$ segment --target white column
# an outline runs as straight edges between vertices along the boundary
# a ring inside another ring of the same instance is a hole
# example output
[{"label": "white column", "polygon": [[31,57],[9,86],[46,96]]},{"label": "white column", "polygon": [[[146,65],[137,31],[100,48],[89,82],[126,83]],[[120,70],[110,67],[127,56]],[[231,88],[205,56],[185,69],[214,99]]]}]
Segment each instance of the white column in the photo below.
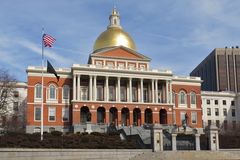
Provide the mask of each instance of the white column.
[{"label": "white column", "polygon": [[93,101],[96,101],[97,99],[97,76],[94,76],[94,81],[93,94]]},{"label": "white column", "polygon": [[141,89],[140,87],[141,99],[142,104],[144,102],[143,91],[143,78],[141,78],[140,81],[140,85]]},{"label": "white column", "polygon": [[195,138],[196,150],[199,151],[200,149],[200,134],[195,134]]},{"label": "white column", "polygon": [[92,101],[92,94],[93,96],[92,91],[92,75],[90,75],[89,78],[89,100]]},{"label": "white column", "polygon": [[107,101],[109,100],[108,96],[109,98],[109,92],[108,94],[109,90],[109,80],[108,82],[109,78],[107,75],[105,78],[105,97],[104,97],[106,102]]},{"label": "white column", "polygon": [[77,82],[77,100],[80,100],[80,75],[76,76],[78,77]]},{"label": "white column", "polygon": [[152,79],[152,85],[151,83],[152,87],[152,96],[151,94],[152,98],[152,103],[155,103],[155,98],[154,85],[154,79]]},{"label": "white column", "polygon": [[127,87],[126,90],[127,98],[127,102],[129,102],[129,83],[127,83],[126,86]]},{"label": "white column", "polygon": [[118,81],[117,94],[117,101],[120,102],[121,100],[121,92],[120,94],[121,89],[120,82],[120,77],[118,77]]},{"label": "white column", "polygon": [[172,95],[172,91],[173,93],[172,88],[172,82],[171,80],[169,84],[170,86],[169,85],[170,91],[170,102],[172,105],[172,97],[173,99]]},{"label": "white column", "polygon": [[129,78],[129,102],[132,102],[132,78]]},{"label": "white column", "polygon": [[177,134],[172,134],[172,150],[175,151],[177,150],[176,143],[176,138]]},{"label": "white column", "polygon": [[169,81],[167,79],[166,84],[166,103],[169,103]]},{"label": "white column", "polygon": [[158,80],[156,78],[155,83],[155,94],[156,100],[155,98],[156,102],[157,104],[158,102],[158,98],[159,100],[158,95]]},{"label": "white column", "polygon": [[73,75],[73,100],[76,100],[76,75]]}]

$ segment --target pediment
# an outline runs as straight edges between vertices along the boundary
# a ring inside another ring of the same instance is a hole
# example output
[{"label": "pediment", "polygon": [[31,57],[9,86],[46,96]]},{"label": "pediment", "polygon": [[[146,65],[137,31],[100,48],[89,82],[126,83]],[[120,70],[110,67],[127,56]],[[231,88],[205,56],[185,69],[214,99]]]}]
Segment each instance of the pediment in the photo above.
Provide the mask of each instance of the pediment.
[{"label": "pediment", "polygon": [[122,46],[118,47],[112,48],[104,50],[103,50],[99,52],[91,54],[91,56],[95,57],[99,57],[114,58],[126,59],[139,60],[150,61],[151,59],[139,53],[138,53],[135,51]]}]

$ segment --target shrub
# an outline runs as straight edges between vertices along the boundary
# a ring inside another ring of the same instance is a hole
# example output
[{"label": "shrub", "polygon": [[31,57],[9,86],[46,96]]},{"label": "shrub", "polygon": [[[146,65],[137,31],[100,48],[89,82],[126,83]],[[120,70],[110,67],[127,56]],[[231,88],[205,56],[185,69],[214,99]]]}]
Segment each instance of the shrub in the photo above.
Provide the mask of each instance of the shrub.
[{"label": "shrub", "polygon": [[88,135],[88,132],[84,132],[82,133],[80,134],[82,135]]},{"label": "shrub", "polygon": [[104,134],[97,132],[93,132],[91,133],[90,134],[90,135],[99,136],[103,136]]},{"label": "shrub", "polygon": [[62,136],[63,133],[59,131],[53,131],[52,130],[51,135],[56,136]]}]

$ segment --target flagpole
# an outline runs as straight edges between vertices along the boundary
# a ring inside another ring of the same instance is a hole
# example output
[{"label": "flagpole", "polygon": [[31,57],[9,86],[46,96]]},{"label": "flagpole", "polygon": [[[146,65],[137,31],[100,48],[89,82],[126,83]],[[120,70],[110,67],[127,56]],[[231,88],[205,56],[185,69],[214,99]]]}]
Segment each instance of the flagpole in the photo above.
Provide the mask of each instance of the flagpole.
[{"label": "flagpole", "polygon": [[44,75],[43,77],[44,69],[44,47],[43,42],[44,28],[42,28],[42,38],[41,36],[42,44],[42,85],[41,89],[42,93],[41,97],[42,95],[41,108],[41,142],[43,139],[43,117],[44,113],[43,115],[44,110],[44,106],[43,104],[44,100],[43,96],[44,97],[43,91],[44,91],[43,87],[44,89]]}]

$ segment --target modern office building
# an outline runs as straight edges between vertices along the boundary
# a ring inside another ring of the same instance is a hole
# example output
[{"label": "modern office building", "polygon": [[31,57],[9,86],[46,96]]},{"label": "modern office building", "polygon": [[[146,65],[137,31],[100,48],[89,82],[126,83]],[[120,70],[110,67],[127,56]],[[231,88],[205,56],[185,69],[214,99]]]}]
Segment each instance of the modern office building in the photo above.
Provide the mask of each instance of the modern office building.
[{"label": "modern office building", "polygon": [[232,47],[233,48],[217,48],[212,51],[190,74],[192,76],[200,76],[203,81],[202,86],[202,90],[207,91],[227,91],[240,92],[240,50],[238,46],[236,48]]},{"label": "modern office building", "polygon": [[[75,64],[70,68],[60,68],[56,69],[57,73],[60,77],[58,82],[54,75],[46,72],[46,68],[31,66],[27,67],[28,85],[27,133],[40,132],[41,110],[41,102],[43,98],[44,104],[44,120],[44,131],[50,131],[57,130],[65,132],[71,130],[75,132],[82,132],[86,131],[86,122],[91,123],[91,131],[106,132],[107,128],[110,124],[117,126],[141,126],[145,124],[151,124],[158,123],[166,125],[173,125],[182,126],[182,122],[188,117],[188,126],[201,129],[202,125],[201,92],[201,79],[198,77],[180,77],[173,75],[172,71],[168,70],[150,69],[150,63],[151,59],[145,55],[138,52],[134,41],[128,33],[123,30],[120,24],[120,15],[114,8],[109,18],[110,22],[107,28],[96,40],[92,52],[89,56],[88,64]],[[41,79],[42,71],[44,72],[44,81],[43,96],[41,90],[42,83]]]}]

